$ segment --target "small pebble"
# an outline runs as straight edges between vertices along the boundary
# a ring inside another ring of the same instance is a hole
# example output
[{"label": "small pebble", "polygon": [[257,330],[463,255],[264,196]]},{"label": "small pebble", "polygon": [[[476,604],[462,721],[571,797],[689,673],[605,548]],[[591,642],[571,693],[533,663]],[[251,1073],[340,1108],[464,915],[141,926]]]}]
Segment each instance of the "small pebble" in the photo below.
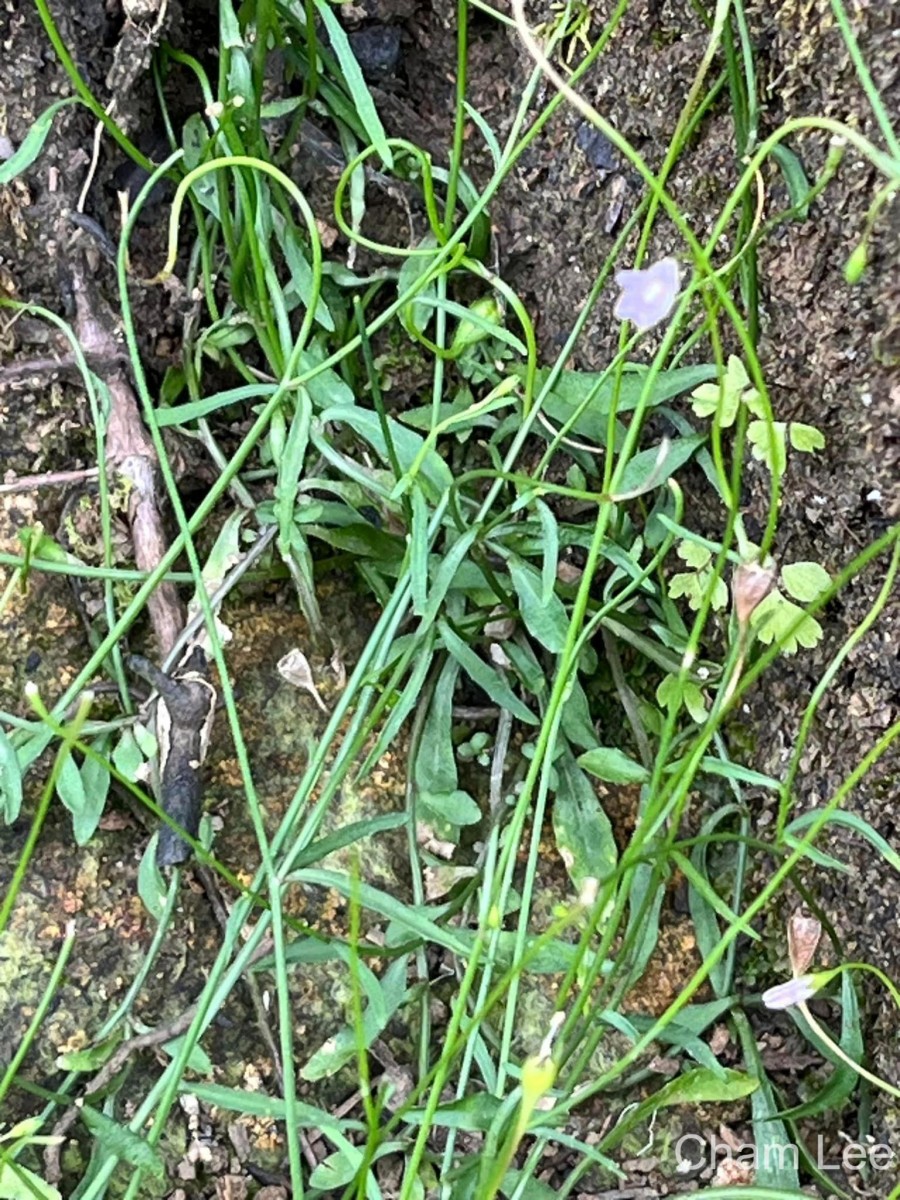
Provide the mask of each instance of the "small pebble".
[{"label": "small pebble", "polygon": [[372,83],[382,80],[394,74],[399,63],[401,50],[401,32],[398,26],[377,24],[368,26],[348,34],[348,39],[365,78]]},{"label": "small pebble", "polygon": [[616,169],[618,164],[618,158],[615,148],[606,136],[598,129],[588,122],[582,122],[579,126],[576,133],[576,143],[584,154],[588,162],[601,173],[606,174]]}]

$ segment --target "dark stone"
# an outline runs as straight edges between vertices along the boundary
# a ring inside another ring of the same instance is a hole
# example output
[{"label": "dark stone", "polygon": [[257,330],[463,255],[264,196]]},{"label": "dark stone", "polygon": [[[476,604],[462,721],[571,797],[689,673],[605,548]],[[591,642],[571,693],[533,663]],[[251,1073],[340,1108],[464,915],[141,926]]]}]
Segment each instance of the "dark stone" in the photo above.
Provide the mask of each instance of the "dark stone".
[{"label": "dark stone", "polygon": [[370,81],[382,80],[394,74],[399,63],[401,51],[401,32],[398,26],[390,25],[372,24],[348,34],[348,39],[365,78]]},{"label": "dark stone", "polygon": [[598,129],[588,122],[582,122],[579,126],[576,133],[576,143],[584,154],[588,162],[599,171],[606,174],[616,170],[618,165],[618,157],[615,148],[606,136]]}]

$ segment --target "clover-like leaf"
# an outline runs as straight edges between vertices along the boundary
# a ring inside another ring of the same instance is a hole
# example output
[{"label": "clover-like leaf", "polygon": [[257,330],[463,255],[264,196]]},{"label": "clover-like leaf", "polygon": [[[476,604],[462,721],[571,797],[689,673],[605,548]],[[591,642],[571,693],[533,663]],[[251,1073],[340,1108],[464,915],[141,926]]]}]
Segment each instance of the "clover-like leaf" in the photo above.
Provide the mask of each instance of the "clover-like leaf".
[{"label": "clover-like leaf", "polygon": [[741,399],[751,413],[758,418],[764,420],[766,415],[766,408],[763,402],[761,395],[756,388],[751,387],[745,390],[742,394]]},{"label": "clover-like leaf", "polygon": [[693,720],[699,724],[705,720],[707,711],[705,701],[698,685],[691,680],[686,680],[679,687],[678,676],[674,674],[668,674],[663,678],[656,691],[656,699],[661,708],[667,708],[670,704],[677,706],[681,701]]},{"label": "clover-like leaf", "polygon": [[751,619],[758,638],[765,644],[779,643],[782,651],[787,654],[795,654],[800,646],[812,649],[824,635],[820,624],[776,589],[757,607]]},{"label": "clover-like leaf", "polygon": [[755,388],[750,387],[750,381],[742,361],[735,355],[730,355],[724,375],[719,384],[703,383],[691,393],[693,412],[700,417],[710,417],[718,414],[721,427],[728,428],[734,423],[741,403],[747,403],[751,410],[758,415],[756,406],[759,395]]},{"label": "clover-like leaf", "polygon": [[[684,597],[692,610],[697,611],[701,608],[708,584],[711,571],[677,573],[671,577],[668,586],[669,596],[674,599]],[[717,611],[725,607],[728,602],[728,590],[722,578],[716,580],[710,607]]]},{"label": "clover-like leaf", "polygon": [[728,359],[725,377],[726,387],[739,393],[750,386],[750,379],[742,360],[736,355],[731,354]]},{"label": "clover-like leaf", "polygon": [[[712,417],[719,411],[721,426],[725,428],[730,427],[734,422],[738,411],[740,400],[739,393],[724,391],[716,384],[706,383],[699,386],[691,394],[693,411],[699,417]],[[719,410],[719,400],[722,394],[722,404]]]},{"label": "clover-like leaf", "polygon": [[792,447],[801,452],[812,452],[825,448],[825,438],[819,429],[814,426],[802,423],[792,422],[789,428],[789,436]]},{"label": "clover-like leaf", "polygon": [[675,553],[689,566],[695,570],[701,570],[711,562],[712,552],[706,547],[702,546],[697,543],[685,540],[679,543]]},{"label": "clover-like leaf", "polygon": [[751,447],[753,457],[764,463],[771,472],[781,477],[786,469],[786,422],[773,422],[771,431],[766,421],[754,420],[747,426],[747,440]]},{"label": "clover-like leaf", "polygon": [[671,599],[685,598],[692,610],[697,611],[701,607],[704,589],[700,575],[695,572],[684,572],[673,575],[670,579],[668,585],[668,593]]},{"label": "clover-like leaf", "polygon": [[803,603],[813,602],[831,586],[831,576],[818,562],[802,561],[786,565],[781,572],[782,581],[786,591],[795,599]]}]

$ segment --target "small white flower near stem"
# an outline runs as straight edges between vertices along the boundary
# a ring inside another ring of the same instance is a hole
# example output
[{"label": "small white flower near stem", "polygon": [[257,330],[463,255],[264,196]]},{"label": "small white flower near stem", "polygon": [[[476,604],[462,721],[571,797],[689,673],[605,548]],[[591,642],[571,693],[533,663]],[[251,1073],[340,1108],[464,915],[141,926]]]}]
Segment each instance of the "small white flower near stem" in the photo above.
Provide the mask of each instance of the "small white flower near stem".
[{"label": "small white flower near stem", "polygon": [[832,972],[821,972],[823,973],[802,975],[768,989],[762,996],[762,1003],[771,1010],[780,1010],[806,1003],[831,977]]},{"label": "small white flower near stem", "polygon": [[674,258],[666,257],[647,268],[621,271],[615,275],[616,282],[622,290],[614,308],[614,315],[621,320],[631,320],[640,331],[646,331],[666,318],[674,307],[680,288],[680,269]]}]

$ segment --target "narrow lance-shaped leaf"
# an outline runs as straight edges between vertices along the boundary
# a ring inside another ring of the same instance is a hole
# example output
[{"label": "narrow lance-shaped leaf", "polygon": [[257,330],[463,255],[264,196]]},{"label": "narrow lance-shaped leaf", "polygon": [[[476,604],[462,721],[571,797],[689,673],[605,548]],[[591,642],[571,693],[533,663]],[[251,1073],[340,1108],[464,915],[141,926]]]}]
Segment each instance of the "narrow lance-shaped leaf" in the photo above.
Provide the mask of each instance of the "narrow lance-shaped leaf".
[{"label": "narrow lance-shaped leaf", "polygon": [[22,1164],[0,1161],[0,1199],[5,1200],[61,1200],[61,1192]]},{"label": "narrow lance-shaped leaf", "polygon": [[427,914],[431,910],[423,906],[412,906],[382,890],[371,885],[353,882],[346,873],[317,868],[306,868],[290,873],[285,882],[298,882],[326,888],[333,888],[349,899],[354,894],[364,909],[378,913],[398,925],[426,943],[431,942],[449,949],[455,954],[465,958],[467,950],[467,940],[457,931],[431,920]]},{"label": "narrow lance-shaped leaf", "polygon": [[520,559],[511,556],[508,564],[510,574],[517,596],[523,621],[530,634],[548,650],[556,654],[561,653],[565,645],[569,624],[564,605],[555,592],[544,602],[541,577],[533,568]]},{"label": "narrow lance-shaped leaf", "polygon": [[418,791],[418,805],[422,818],[441,837],[455,839],[460,826],[476,823],[481,817],[480,810],[474,800],[458,788],[455,750],[452,739],[452,700],[459,668],[454,658],[448,658],[435,686],[422,734],[414,768],[414,775]]},{"label": "narrow lance-shaped leaf", "polygon": [[299,480],[302,472],[309,440],[311,416],[311,404],[309,394],[303,386],[296,392],[296,406],[280,466],[276,490],[275,506],[279,529],[279,550],[283,557],[287,557],[294,542],[294,524],[293,517]]},{"label": "narrow lance-shaped leaf", "polygon": [[616,488],[618,495],[637,493],[643,490],[660,486],[677,470],[689,460],[706,439],[704,435],[695,435],[687,437],[676,438],[663,445],[639,452],[629,461]]},{"label": "narrow lance-shaped leaf", "polygon": [[6,824],[10,824],[18,818],[23,798],[22,775],[15,749],[4,731],[0,727],[0,811]]},{"label": "narrow lance-shaped leaf", "polygon": [[632,759],[618,748],[597,746],[578,757],[578,764],[589,773],[607,782],[620,783],[643,783],[649,778],[649,772],[638,762]]},{"label": "narrow lance-shaped leaf", "polygon": [[414,780],[421,791],[432,793],[451,791],[457,786],[457,770],[454,751],[450,735],[452,700],[459,668],[454,659],[448,659],[438,677],[431,700],[414,766]]},{"label": "narrow lance-shaped leaf", "polygon": [[428,565],[429,543],[428,529],[429,521],[429,510],[424,496],[415,479],[410,488],[410,494],[412,521],[409,540],[410,556],[410,577],[413,605],[413,611],[416,616],[422,616],[426,609],[428,589]]},{"label": "narrow lance-shaped leaf", "polygon": [[109,734],[97,739],[93,744],[94,755],[86,755],[80,771],[85,800],[83,809],[72,823],[77,845],[83,845],[94,835],[105,807],[110,784],[110,773],[105,761],[111,739]]},{"label": "narrow lance-shaped leaf", "polygon": [[86,800],[83,781],[71,753],[68,753],[61,766],[57,779],[56,788],[58,796],[69,811],[76,819],[82,816],[86,805]]},{"label": "narrow lance-shaped leaf", "polygon": [[619,1144],[634,1127],[652,1116],[658,1109],[674,1105],[728,1103],[751,1094],[758,1088],[758,1080],[737,1070],[726,1070],[724,1078],[708,1069],[702,1067],[687,1072],[670,1081],[647,1099],[625,1113],[601,1142],[603,1149],[608,1150]]},{"label": "narrow lance-shaped leaf", "polygon": [[[408,966],[406,957],[401,957],[393,962],[380,981],[372,974],[372,979],[378,991],[378,1002],[372,997],[363,1017],[362,1041],[366,1048],[380,1035],[402,1002],[407,990],[406,981]],[[349,1024],[326,1041],[310,1058],[300,1072],[302,1079],[313,1081],[331,1076],[352,1059],[357,1051],[357,1031]]]},{"label": "narrow lance-shaped leaf", "polygon": [[567,748],[555,764],[559,775],[559,783],[553,807],[553,822],[556,843],[575,888],[579,889],[587,878],[603,879],[612,873],[617,861],[617,850],[611,824],[592,786]]},{"label": "narrow lance-shaped leaf", "polygon": [[160,921],[165,910],[166,894],[166,885],[156,860],[156,850],[158,839],[158,832],[150,840],[142,856],[138,872],[138,893],[146,909],[155,920]]},{"label": "narrow lance-shaped leaf", "polygon": [[759,1086],[752,1094],[751,1104],[756,1155],[756,1184],[772,1188],[799,1188],[796,1158],[787,1127],[778,1117],[776,1100],[752,1031],[744,1013],[737,1013],[735,1020],[746,1064],[759,1081]]},{"label": "narrow lance-shaped leaf", "polygon": [[34,121],[19,148],[6,162],[0,164],[0,186],[6,185],[31,166],[42,150],[57,113],[67,106],[80,102],[77,97],[68,97],[51,105]]},{"label": "narrow lance-shaped leaf", "polygon": [[499,671],[487,663],[451,629],[446,622],[440,621],[438,625],[443,643],[451,655],[493,702],[508,710],[511,714],[527,724],[534,725],[538,723],[538,719],[514,693]]},{"label": "narrow lance-shaped leaf", "polygon": [[[834,1070],[822,1087],[808,1100],[779,1114],[794,1120],[816,1116],[822,1113],[840,1111],[843,1104],[858,1086],[859,1074],[848,1063],[836,1062]],[[852,973],[848,971],[841,974],[842,987],[841,996],[842,1011],[840,1047],[853,1062],[862,1063],[865,1054],[858,1003]],[[792,1010],[791,1015],[802,1028],[808,1028],[802,1012]]]},{"label": "narrow lance-shaped leaf", "polygon": [[377,151],[386,170],[392,170],[393,159],[383,126],[379,117],[370,91],[366,84],[346,33],[336,17],[334,10],[327,0],[315,0],[315,6],[327,33],[329,42],[336,55],[352,98],[356,112],[372,144]]},{"label": "narrow lance-shaped leaf", "polygon": [[126,1126],[120,1124],[96,1109],[85,1104],[78,1112],[88,1129],[102,1145],[105,1152],[114,1154],[130,1166],[139,1168],[156,1178],[162,1178],[164,1174],[164,1164],[159,1154],[146,1140]]},{"label": "narrow lance-shaped leaf", "polygon": [[535,504],[535,509],[539,518],[544,545],[544,554],[542,568],[542,585],[541,600],[543,604],[550,604],[553,596],[556,582],[559,551],[559,536],[556,518],[548,506],[539,499]]},{"label": "narrow lance-shaped leaf", "polygon": [[479,534],[479,529],[473,526],[462,535],[440,559],[429,591],[427,603],[422,614],[422,627],[426,628],[434,622],[448,592],[451,588],[469,550]]}]

